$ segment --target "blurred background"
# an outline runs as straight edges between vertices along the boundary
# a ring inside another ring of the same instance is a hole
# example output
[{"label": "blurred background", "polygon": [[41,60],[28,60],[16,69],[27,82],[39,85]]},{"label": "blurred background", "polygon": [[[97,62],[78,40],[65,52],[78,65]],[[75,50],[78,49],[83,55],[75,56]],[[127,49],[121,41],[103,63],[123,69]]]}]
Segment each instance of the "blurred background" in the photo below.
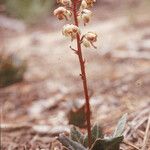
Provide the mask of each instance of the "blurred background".
[{"label": "blurred background", "polygon": [[[2,145],[2,149],[13,149],[22,147],[22,145],[30,145],[32,149],[40,145],[41,148],[48,149],[49,145],[48,141],[52,141],[54,136],[61,132],[68,131],[69,129],[68,123],[72,123],[73,117],[83,105],[84,101],[81,81],[79,76],[80,70],[77,58],[69,48],[71,44],[74,48],[75,44],[62,36],[61,31],[63,26],[66,22],[57,20],[53,15],[53,10],[58,7],[54,0],[0,0],[0,92],[1,114],[2,129],[4,124],[7,127],[3,134]],[[86,67],[88,79],[89,90],[91,97],[91,105],[93,113],[92,122],[98,121],[108,133],[113,129],[117,119],[125,112],[131,113],[130,120],[135,115],[150,107],[150,28],[150,0],[97,0],[94,8],[92,8],[93,14],[92,21],[85,27],[81,24],[82,32],[95,31],[98,35],[98,42],[96,43],[97,49],[82,49],[87,62]],[[138,148],[141,144],[138,139],[135,143]],[[83,126],[84,120],[80,122],[79,126]],[[41,134],[49,134],[45,137],[41,137]],[[27,142],[29,139],[35,142]],[[75,112],[71,108],[75,108]],[[110,120],[112,123],[110,126]]]}]

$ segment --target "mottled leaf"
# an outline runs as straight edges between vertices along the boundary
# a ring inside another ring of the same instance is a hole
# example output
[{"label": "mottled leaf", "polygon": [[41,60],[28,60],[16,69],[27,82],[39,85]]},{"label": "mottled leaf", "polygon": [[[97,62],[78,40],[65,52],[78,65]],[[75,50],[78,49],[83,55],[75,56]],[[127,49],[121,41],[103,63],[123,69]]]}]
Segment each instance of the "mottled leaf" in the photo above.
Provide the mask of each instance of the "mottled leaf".
[{"label": "mottled leaf", "polygon": [[114,137],[122,136],[126,123],[127,119],[127,114],[126,114],[122,116],[118,123],[114,133],[113,136]]},{"label": "mottled leaf", "polygon": [[83,144],[83,138],[84,138],[83,134],[78,130],[79,129],[73,126],[71,129],[70,136],[70,137],[72,140],[77,142]]},{"label": "mottled leaf", "polygon": [[[95,139],[102,138],[103,138],[103,135],[101,127],[97,124],[96,124],[92,127],[91,131],[92,135],[92,144],[97,140]],[[84,146],[87,147],[88,147],[88,136],[86,133],[84,140]]]},{"label": "mottled leaf", "polygon": [[119,150],[120,144],[122,142],[123,138],[123,136],[121,136],[119,137],[111,138],[107,139],[97,139],[95,142],[92,146],[90,150]]},{"label": "mottled leaf", "polygon": [[59,141],[69,150],[88,150],[86,148],[81,145],[81,144],[74,141],[70,139],[64,135],[60,135],[58,138]]}]

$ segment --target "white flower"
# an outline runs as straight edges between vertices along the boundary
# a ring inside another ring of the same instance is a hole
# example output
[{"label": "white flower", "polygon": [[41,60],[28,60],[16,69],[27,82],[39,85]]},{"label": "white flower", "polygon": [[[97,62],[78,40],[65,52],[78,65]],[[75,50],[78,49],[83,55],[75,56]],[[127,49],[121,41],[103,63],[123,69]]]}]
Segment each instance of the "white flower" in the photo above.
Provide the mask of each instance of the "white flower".
[{"label": "white flower", "polygon": [[83,38],[82,42],[85,47],[88,48],[86,47],[91,47],[91,43],[85,38]]},{"label": "white flower", "polygon": [[83,21],[84,25],[87,25],[85,24],[89,23],[90,19],[91,19],[92,13],[91,11],[87,9],[84,9],[79,13],[78,18],[78,19]]},{"label": "white flower", "polygon": [[69,20],[70,19],[72,15],[71,11],[70,11],[63,7],[60,7],[54,10],[54,14],[59,20],[63,20],[64,19]]},{"label": "white flower", "polygon": [[97,40],[97,34],[93,32],[89,32],[85,34],[85,38],[88,40],[92,42],[96,42]]},{"label": "white flower", "polygon": [[77,34],[80,34],[80,29],[76,26],[72,24],[68,24],[64,26],[62,32],[63,35],[67,37],[71,37],[72,42],[77,36]]},{"label": "white flower", "polygon": [[93,32],[90,32],[86,33],[83,37],[82,42],[85,47],[89,47],[94,46],[92,47],[96,48],[96,45],[95,47],[93,43],[97,41],[97,34]]},{"label": "white flower", "polygon": [[87,4],[87,7],[93,7],[93,6],[96,1],[97,0],[85,0]]},{"label": "white flower", "polygon": [[82,0],[80,8],[82,10],[87,8],[88,6],[86,0]]},{"label": "white flower", "polygon": [[71,6],[72,3],[71,0],[57,0],[57,3],[60,3],[66,6]]}]

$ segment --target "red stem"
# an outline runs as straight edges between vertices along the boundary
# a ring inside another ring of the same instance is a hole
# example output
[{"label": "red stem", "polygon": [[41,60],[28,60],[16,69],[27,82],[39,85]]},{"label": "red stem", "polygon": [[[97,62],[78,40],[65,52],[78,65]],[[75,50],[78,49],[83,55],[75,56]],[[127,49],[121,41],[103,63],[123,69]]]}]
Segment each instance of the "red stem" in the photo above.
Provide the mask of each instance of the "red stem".
[{"label": "red stem", "polygon": [[[92,143],[91,142],[91,124],[90,119],[91,115],[90,108],[89,97],[88,92],[87,81],[85,69],[85,61],[83,59],[81,45],[80,40],[81,42],[80,37],[80,36],[81,35],[77,34],[77,52],[79,60],[81,72],[82,81],[83,81],[84,94],[86,102],[86,116],[87,124],[88,140],[88,144],[90,149]],[[77,5],[79,1],[77,0],[73,0],[73,10],[75,25],[78,27],[79,26],[77,16]]]}]

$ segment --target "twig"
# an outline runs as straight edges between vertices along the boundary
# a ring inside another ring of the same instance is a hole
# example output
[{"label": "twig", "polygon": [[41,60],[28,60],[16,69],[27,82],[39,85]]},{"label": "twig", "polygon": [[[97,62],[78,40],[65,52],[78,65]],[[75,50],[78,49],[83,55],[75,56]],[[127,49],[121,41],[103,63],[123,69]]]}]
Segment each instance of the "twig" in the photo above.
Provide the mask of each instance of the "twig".
[{"label": "twig", "polygon": [[144,138],[143,142],[143,146],[141,150],[146,150],[146,147],[149,135],[150,125],[150,112],[149,114],[148,121],[146,129]]},{"label": "twig", "polygon": [[18,130],[26,129],[30,129],[32,127],[31,124],[18,124],[20,125],[14,124],[1,124],[0,127],[1,130],[7,132],[12,132]]},{"label": "twig", "polygon": [[77,54],[78,56],[78,50],[75,49],[70,46],[70,49],[74,51],[76,55]]},{"label": "twig", "polygon": [[140,150],[140,149],[131,143],[127,141],[123,141],[124,144],[129,145],[129,146],[134,148],[136,150]]}]

